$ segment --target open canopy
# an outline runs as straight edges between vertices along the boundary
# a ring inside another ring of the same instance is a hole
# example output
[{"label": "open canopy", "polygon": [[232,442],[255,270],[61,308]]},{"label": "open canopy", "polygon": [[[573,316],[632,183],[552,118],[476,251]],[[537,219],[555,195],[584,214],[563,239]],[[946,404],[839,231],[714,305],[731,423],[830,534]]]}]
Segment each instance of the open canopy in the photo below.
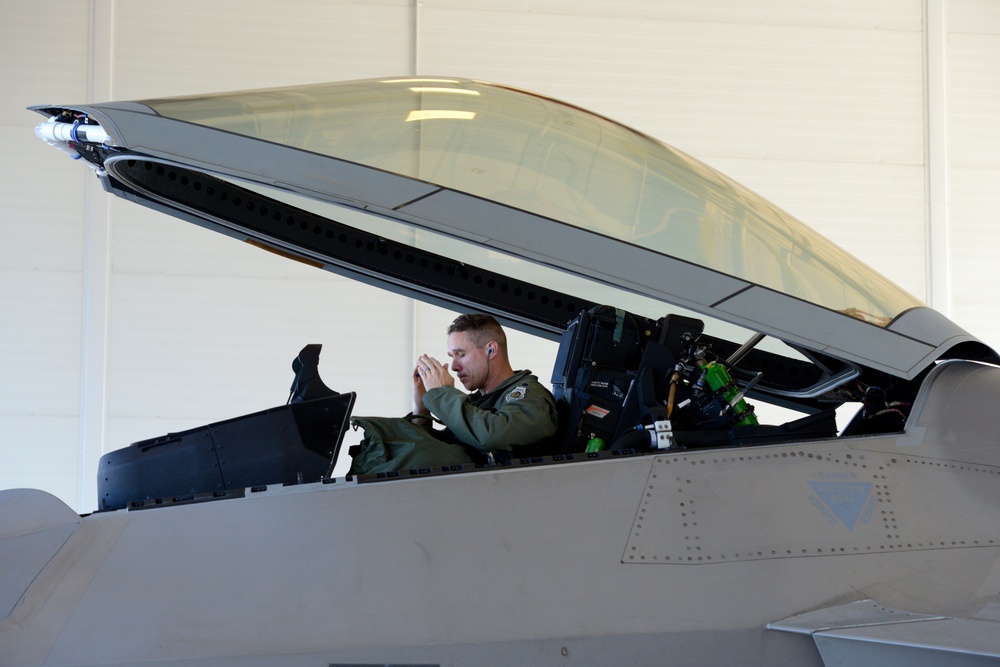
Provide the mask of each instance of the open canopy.
[{"label": "open canopy", "polygon": [[[109,190],[355,277],[433,301],[463,307],[473,303],[537,332],[553,334],[592,298],[588,282],[663,304],[660,314],[678,306],[774,336],[796,346],[910,379],[947,353],[994,359],[995,355],[960,328],[788,214],[704,164],[648,136],[578,107],[506,86],[452,77],[371,80],[87,106],[33,108],[57,121],[75,121],[86,138],[88,125],[99,124],[108,135],[81,153],[98,167]],[[373,239],[355,237],[354,245],[381,253],[385,261],[359,262],[349,249],[336,251],[329,242],[343,233],[293,234],[287,227],[321,229],[306,214],[373,234]],[[425,256],[392,250],[391,242],[457,261],[440,280],[407,272],[405,265],[429,261]],[[218,203],[210,177],[243,191]],[[253,216],[229,214],[235,195],[247,208],[256,196]],[[274,207],[276,203],[295,208],[298,219]],[[471,275],[463,268],[477,263],[484,269]]]},{"label": "open canopy", "polygon": [[497,202],[703,266],[883,326],[904,311],[923,304],[787,214],[703,164],[666,145],[605,118],[555,100],[477,81],[437,78],[368,81],[150,101],[144,103],[162,115],[350,161]]}]

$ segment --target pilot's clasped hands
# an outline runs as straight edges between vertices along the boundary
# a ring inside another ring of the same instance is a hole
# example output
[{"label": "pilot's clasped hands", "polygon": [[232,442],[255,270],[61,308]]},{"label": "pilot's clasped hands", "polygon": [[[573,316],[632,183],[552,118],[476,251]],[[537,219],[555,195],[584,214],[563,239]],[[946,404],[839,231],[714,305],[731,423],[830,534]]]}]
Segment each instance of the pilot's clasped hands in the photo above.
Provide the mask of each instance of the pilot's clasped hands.
[{"label": "pilot's clasped hands", "polygon": [[447,365],[443,364],[436,359],[428,355],[424,354],[419,357],[414,373],[415,379],[419,377],[425,390],[429,390],[435,388],[445,386],[454,386],[454,379],[449,372]]}]

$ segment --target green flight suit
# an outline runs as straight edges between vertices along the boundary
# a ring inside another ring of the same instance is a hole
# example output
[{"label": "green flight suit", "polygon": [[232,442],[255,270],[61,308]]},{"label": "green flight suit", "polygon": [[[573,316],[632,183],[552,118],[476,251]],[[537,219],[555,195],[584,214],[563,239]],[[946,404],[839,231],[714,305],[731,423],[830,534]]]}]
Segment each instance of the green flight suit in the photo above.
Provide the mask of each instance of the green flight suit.
[{"label": "green flight suit", "polygon": [[491,392],[467,394],[454,387],[440,387],[429,390],[424,396],[424,404],[438,420],[448,428],[443,430],[412,424],[407,418],[357,417],[351,419],[351,424],[365,429],[365,437],[352,463],[350,474],[363,474],[465,464],[474,462],[470,447],[483,453],[510,452],[516,445],[531,445],[555,435],[558,427],[557,413],[553,396],[529,370],[519,371]]}]

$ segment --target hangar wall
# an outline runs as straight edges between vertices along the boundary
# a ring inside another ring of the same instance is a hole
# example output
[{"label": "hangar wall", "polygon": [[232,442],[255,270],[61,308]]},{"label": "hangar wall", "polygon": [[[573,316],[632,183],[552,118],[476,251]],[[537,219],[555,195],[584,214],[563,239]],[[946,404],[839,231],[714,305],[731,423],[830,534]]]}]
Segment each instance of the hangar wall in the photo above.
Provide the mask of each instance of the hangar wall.
[{"label": "hangar wall", "polygon": [[[443,329],[453,314],[350,283],[106,196],[91,173],[34,139],[29,104],[94,102],[406,74],[441,74],[499,81],[564,99],[634,126],[713,165],[784,207],[996,347],[1000,342],[1000,298],[990,279],[1000,233],[1000,6],[990,0],[791,1],[527,0],[282,0],[172,0],[49,0],[44,9],[27,0],[0,3],[0,122],[3,213],[0,226],[0,488],[27,486],[47,489],[81,512],[96,507],[96,459],[133,441],[284,403],[291,378],[290,361],[305,343],[324,343],[321,371],[331,387],[359,391],[358,414],[403,414],[409,410],[408,374],[419,351],[443,355]],[[555,347],[516,336],[513,362],[548,378]]]}]

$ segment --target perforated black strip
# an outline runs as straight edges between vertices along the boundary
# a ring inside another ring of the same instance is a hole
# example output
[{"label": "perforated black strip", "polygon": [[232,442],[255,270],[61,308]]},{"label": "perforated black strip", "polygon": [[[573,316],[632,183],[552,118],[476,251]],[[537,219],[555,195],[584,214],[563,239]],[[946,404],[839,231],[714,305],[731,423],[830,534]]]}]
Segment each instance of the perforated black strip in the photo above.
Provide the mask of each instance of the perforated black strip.
[{"label": "perforated black strip", "polygon": [[368,276],[371,284],[391,283],[393,291],[452,305],[462,310],[477,307],[521,328],[555,339],[573,317],[595,303],[396,242],[292,206],[211,176],[180,167],[142,159],[119,159],[108,166],[113,175],[135,189],[194,212],[209,222],[222,222],[246,232],[250,240],[336,272],[339,267],[350,266]]}]

